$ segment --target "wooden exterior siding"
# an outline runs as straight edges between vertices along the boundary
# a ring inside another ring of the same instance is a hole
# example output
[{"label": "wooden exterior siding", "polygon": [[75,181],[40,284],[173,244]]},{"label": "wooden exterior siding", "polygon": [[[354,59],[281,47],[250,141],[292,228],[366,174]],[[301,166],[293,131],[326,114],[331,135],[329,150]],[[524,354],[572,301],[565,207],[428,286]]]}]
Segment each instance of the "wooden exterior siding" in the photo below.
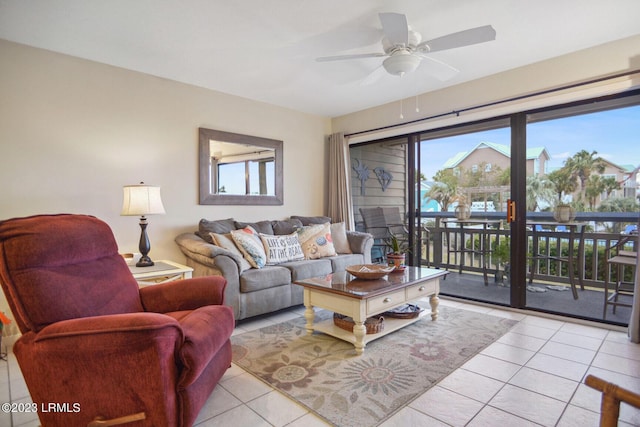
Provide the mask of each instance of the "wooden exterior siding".
[{"label": "wooden exterior siding", "polygon": [[[352,197],[354,206],[354,217],[357,225],[363,222],[359,211],[360,207],[376,207],[399,206],[404,212],[406,204],[406,139],[378,143],[350,148],[351,168]],[[384,191],[373,169],[382,168],[393,176],[392,180]],[[359,175],[355,169],[358,165],[367,167],[370,176],[364,183],[364,195],[362,195]]]}]

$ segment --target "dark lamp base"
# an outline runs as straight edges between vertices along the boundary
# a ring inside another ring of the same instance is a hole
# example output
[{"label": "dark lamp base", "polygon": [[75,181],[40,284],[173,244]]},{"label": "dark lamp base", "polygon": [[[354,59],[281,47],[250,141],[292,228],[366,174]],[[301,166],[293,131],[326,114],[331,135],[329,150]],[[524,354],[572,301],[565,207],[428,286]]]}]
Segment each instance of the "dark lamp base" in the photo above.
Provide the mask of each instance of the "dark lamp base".
[{"label": "dark lamp base", "polygon": [[154,264],[154,262],[147,256],[142,256],[138,262],[136,264],[137,267],[146,267],[153,266]]}]

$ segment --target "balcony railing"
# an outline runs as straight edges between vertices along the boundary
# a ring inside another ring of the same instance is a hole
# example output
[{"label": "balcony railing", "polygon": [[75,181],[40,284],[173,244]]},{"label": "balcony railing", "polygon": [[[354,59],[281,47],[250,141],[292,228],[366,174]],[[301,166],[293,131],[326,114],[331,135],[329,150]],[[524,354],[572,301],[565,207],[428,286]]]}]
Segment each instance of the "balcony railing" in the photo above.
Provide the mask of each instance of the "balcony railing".
[{"label": "balcony railing", "polygon": [[[484,263],[491,272],[498,270],[498,262],[492,252],[493,246],[511,233],[503,227],[486,229],[476,226],[453,227],[444,225],[443,219],[454,215],[447,213],[423,213],[421,221],[429,223],[429,236],[423,239],[423,255],[422,264],[453,270],[462,269],[462,271],[482,273]],[[574,250],[574,278],[585,286],[597,289],[604,287],[605,275],[609,275],[609,281],[617,281],[616,270],[607,267],[605,256],[606,248],[616,244],[623,235],[604,231],[592,231],[596,223],[638,224],[638,213],[611,214],[593,213],[585,213],[579,215],[575,220],[587,223],[587,228],[583,235],[576,233],[573,240]],[[535,233],[538,243],[538,254],[543,255],[537,259],[532,258],[533,240],[534,233],[529,229],[528,234],[527,260],[527,280],[533,268],[533,280],[561,284],[570,284],[567,262],[559,262],[553,258],[567,256],[570,242],[568,231],[540,230]],[[539,220],[553,221],[551,214],[534,213],[530,217]],[[504,218],[504,213],[483,213],[477,217],[493,219]],[[632,239],[623,249],[635,251],[637,240]],[[627,281],[632,281],[632,269],[628,268],[622,272]],[[583,238],[584,250],[578,251],[579,238]],[[490,248],[482,248],[488,233]],[[461,245],[465,245],[466,251],[461,251]],[[483,256],[489,257],[484,261]]]}]

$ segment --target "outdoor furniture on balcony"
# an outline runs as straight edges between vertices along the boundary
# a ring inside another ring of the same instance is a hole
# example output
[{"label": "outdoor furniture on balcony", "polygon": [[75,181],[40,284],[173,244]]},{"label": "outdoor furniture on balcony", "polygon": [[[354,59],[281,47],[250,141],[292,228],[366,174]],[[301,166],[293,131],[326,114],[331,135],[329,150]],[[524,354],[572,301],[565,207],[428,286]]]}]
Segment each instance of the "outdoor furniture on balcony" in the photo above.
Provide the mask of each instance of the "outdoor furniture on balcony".
[{"label": "outdoor furniture on balcony", "polygon": [[408,231],[403,222],[399,207],[376,207],[372,208],[359,208],[364,224],[364,231],[371,234],[374,239],[374,243],[372,251],[372,259],[383,261],[389,248],[388,242],[391,236],[395,236],[401,244],[407,245],[408,239]]},{"label": "outdoor furniture on balcony", "polygon": [[[467,254],[476,255],[480,256],[480,264],[482,269],[485,286],[488,286],[488,263],[491,253],[491,235],[496,234],[496,244],[499,243],[500,236],[498,232],[502,226],[502,220],[498,219],[480,219],[472,218],[461,220],[462,219],[449,218],[442,221],[444,227],[447,240],[447,266],[451,263],[451,254],[455,254],[459,253],[459,272],[461,275],[465,262],[465,258]],[[478,248],[475,247],[475,240],[472,233],[470,247],[467,247],[465,236],[465,227],[482,226],[481,230],[477,230],[474,234],[479,235]],[[458,231],[452,233],[448,229],[450,225],[458,225]],[[453,234],[453,247],[451,244],[451,234]],[[458,233],[460,236],[460,242],[458,242]],[[491,229],[497,230],[492,234]]]},{"label": "outdoor furniture on balcony", "polygon": [[[534,273],[540,269],[540,261],[554,261],[558,262],[558,268],[561,268],[562,263],[567,263],[568,277],[574,299],[578,299],[578,295],[576,287],[575,269],[577,264],[578,272],[578,280],[581,290],[584,290],[583,276],[584,264],[583,266],[584,254],[584,235],[587,223],[581,222],[560,222],[537,220],[527,220],[527,226],[531,227],[532,237],[532,254],[530,257],[530,269],[529,284],[533,283]],[[558,237],[556,247],[556,253],[552,254],[551,249],[548,244],[543,253],[540,252],[539,238],[539,233],[545,232],[545,229],[558,233]],[[561,242],[568,239],[568,248],[566,257],[562,253],[562,246]],[[578,249],[577,254],[575,251],[575,245],[577,239]]]},{"label": "outdoor furniture on balcony", "polygon": [[[635,246],[634,240],[637,239],[637,235],[622,236],[614,245],[607,247],[605,253],[606,267],[604,273],[604,304],[603,319],[606,319],[608,305],[613,306],[613,313],[615,314],[617,306],[632,307],[631,303],[618,300],[620,296],[633,296],[635,285],[635,270],[638,255]],[[614,267],[616,274],[616,279],[610,292],[610,271],[609,266]],[[632,274],[633,281],[631,282],[624,280],[625,267],[631,268]],[[625,247],[633,242],[633,251],[625,250]]]}]

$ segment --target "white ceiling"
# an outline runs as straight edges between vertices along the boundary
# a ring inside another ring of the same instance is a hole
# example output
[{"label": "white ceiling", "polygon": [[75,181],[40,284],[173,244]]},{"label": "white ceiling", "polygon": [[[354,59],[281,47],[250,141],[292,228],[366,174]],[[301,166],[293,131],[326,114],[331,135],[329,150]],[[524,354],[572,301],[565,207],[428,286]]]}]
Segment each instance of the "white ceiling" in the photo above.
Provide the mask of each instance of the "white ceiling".
[{"label": "white ceiling", "polygon": [[[350,0],[0,0],[0,38],[71,55],[310,113],[333,117],[449,86],[640,33],[640,1],[632,0]],[[432,77],[433,63],[425,60],[416,72],[401,78],[382,73],[379,68],[383,58],[375,58],[325,63],[315,62],[316,57],[355,53],[382,52],[379,12],[404,13],[413,29],[430,39],[468,28],[491,24],[498,34],[495,41],[432,54],[435,58],[462,70],[446,83]]]}]

